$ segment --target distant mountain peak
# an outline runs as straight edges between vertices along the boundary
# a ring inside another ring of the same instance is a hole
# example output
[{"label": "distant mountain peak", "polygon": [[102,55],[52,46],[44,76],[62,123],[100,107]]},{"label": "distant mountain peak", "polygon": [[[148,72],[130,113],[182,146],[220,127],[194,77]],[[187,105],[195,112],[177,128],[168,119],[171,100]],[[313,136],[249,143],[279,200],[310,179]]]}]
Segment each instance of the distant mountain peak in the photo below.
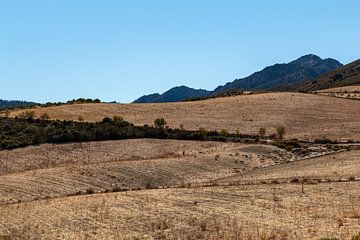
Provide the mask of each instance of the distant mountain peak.
[{"label": "distant mountain peak", "polygon": [[279,86],[288,86],[319,77],[321,75],[334,70],[342,66],[343,66],[339,61],[330,58],[324,59],[314,54],[308,54],[288,63],[278,63],[264,68],[264,69],[244,78],[236,79],[232,82],[228,82],[223,86],[219,86],[213,91],[209,91],[201,89],[195,89],[184,86],[177,86],[162,94],[156,94],[146,95],[134,101],[138,103],[145,102],[171,102],[182,101],[191,98],[203,97],[211,95],[215,95],[234,90],[269,90]]}]

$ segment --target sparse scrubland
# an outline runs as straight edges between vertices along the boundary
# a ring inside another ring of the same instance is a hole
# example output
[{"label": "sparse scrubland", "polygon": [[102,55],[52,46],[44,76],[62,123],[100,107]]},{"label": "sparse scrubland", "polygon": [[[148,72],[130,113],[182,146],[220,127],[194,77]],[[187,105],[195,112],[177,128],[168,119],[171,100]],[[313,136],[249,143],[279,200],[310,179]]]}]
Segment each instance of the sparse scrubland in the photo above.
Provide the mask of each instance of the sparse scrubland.
[{"label": "sparse scrubland", "polygon": [[160,104],[132,104],[128,105],[92,103],[72,104],[7,112],[8,118],[1,118],[0,185],[0,239],[194,239],[256,240],[321,239],[358,240],[360,230],[360,148],[359,144],[360,134],[358,109],[360,101],[308,94],[280,93],[239,96],[184,103]]}]

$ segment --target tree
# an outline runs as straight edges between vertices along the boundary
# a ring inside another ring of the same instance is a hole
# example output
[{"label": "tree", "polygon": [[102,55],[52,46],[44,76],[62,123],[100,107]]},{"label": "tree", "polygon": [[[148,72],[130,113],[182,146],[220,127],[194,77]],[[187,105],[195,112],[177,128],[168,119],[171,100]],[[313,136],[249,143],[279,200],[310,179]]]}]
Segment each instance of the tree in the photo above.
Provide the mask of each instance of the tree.
[{"label": "tree", "polygon": [[262,138],[263,137],[266,135],[266,129],[262,127],[262,128],[259,129],[259,134]]},{"label": "tree", "polygon": [[124,120],[124,118],[123,117],[119,115],[115,115],[114,117],[113,115],[113,121],[118,122],[123,122]]},{"label": "tree", "polygon": [[222,129],[220,132],[221,135],[224,136],[228,136],[229,133],[228,132],[226,129]]},{"label": "tree", "polygon": [[21,118],[28,119],[34,119],[36,116],[34,111],[27,111],[20,113],[19,117]]},{"label": "tree", "polygon": [[163,129],[167,123],[164,118],[158,118],[154,120],[154,123],[155,127]]},{"label": "tree", "polygon": [[83,122],[84,120],[84,119],[81,115],[77,117],[79,118],[77,119],[79,122]]},{"label": "tree", "polygon": [[285,134],[285,128],[283,127],[278,127],[276,130],[279,138],[282,139],[283,139],[283,137]]},{"label": "tree", "polygon": [[42,120],[49,120],[50,118],[49,114],[47,113],[45,113],[41,115],[40,118]]}]

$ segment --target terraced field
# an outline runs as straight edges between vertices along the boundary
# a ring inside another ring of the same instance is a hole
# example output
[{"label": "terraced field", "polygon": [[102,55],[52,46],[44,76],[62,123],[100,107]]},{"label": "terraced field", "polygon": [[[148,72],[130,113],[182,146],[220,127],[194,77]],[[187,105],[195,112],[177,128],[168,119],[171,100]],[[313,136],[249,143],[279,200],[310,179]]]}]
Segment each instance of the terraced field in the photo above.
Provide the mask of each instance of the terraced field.
[{"label": "terraced field", "polygon": [[[311,94],[291,93],[267,93],[259,94],[211,99],[203,101],[159,104],[79,104],[33,109],[38,117],[47,112],[53,119],[68,119],[77,120],[80,116],[86,121],[98,121],[106,117],[111,117],[115,115],[121,115],[128,121],[138,125],[148,124],[152,125],[154,120],[159,117],[164,117],[171,128],[179,128],[181,124],[185,129],[197,130],[201,127],[209,130],[214,129],[218,130],[225,129],[231,132],[257,134],[260,127],[265,127],[268,135],[274,133],[277,127],[282,126],[286,129],[286,138],[314,139],[323,137],[341,140],[360,140],[360,102]],[[25,110],[11,112],[10,116],[16,116]]]}]

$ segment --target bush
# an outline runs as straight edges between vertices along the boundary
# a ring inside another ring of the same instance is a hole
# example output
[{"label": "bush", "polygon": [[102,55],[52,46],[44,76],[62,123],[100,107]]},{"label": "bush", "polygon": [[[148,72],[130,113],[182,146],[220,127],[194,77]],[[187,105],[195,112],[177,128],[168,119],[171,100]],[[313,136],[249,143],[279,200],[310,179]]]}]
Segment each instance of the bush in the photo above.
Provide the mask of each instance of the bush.
[{"label": "bush", "polygon": [[37,116],[36,115],[34,111],[26,111],[21,113],[20,113],[18,117],[20,118],[29,119],[33,119]]},{"label": "bush", "polygon": [[266,129],[262,127],[262,128],[259,129],[259,134],[262,138],[263,137],[266,135]]},{"label": "bush", "polygon": [[40,118],[42,120],[49,120],[50,118],[49,114],[47,113],[45,113],[41,115]]},{"label": "bush", "polygon": [[86,194],[94,194],[95,193],[94,189],[90,188],[89,187],[86,191]]},{"label": "bush", "polygon": [[154,120],[154,126],[158,128],[164,128],[167,123],[164,118],[158,118]]},{"label": "bush", "polygon": [[124,120],[124,118],[122,116],[118,115],[114,116],[113,117],[113,121],[118,122],[123,122]]},{"label": "bush", "polygon": [[224,136],[228,136],[229,134],[227,130],[226,129],[222,129],[220,132],[220,135]]},{"label": "bush", "polygon": [[285,128],[283,127],[278,127],[276,130],[277,133],[279,138],[282,139],[283,139],[283,138],[285,134]]}]

